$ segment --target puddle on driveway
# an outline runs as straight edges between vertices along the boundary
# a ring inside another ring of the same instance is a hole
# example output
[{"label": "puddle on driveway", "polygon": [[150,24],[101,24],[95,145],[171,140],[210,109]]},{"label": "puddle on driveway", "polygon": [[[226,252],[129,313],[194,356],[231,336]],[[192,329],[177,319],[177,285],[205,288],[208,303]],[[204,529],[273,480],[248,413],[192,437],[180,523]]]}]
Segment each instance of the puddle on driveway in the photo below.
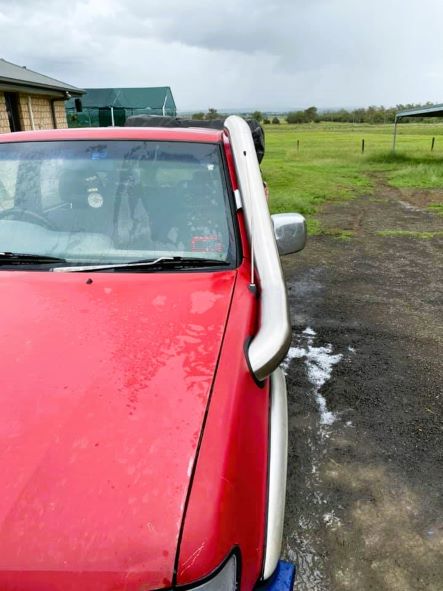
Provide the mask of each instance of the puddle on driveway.
[{"label": "puddle on driveway", "polygon": [[351,364],[359,355],[359,349],[343,342],[340,346],[323,341],[310,326],[298,333],[282,367],[287,375],[289,399],[290,442],[286,525],[283,551],[286,557],[298,565],[296,591],[440,591],[443,587],[442,553],[443,549],[443,520],[435,519],[435,513],[426,511],[426,499],[410,487],[383,459],[379,458],[368,434],[356,428],[355,413],[351,408],[331,409],[328,397],[336,386],[334,372],[345,372],[345,364]]}]

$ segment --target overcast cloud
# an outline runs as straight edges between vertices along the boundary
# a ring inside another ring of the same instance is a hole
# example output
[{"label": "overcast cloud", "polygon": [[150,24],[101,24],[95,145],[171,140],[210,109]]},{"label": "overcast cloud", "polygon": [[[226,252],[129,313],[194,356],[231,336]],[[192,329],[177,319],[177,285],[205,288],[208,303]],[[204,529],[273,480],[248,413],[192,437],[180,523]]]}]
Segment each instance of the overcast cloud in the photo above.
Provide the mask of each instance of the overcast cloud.
[{"label": "overcast cloud", "polygon": [[443,0],[222,0],[218,2],[199,0],[74,0],[64,3],[59,0],[0,0],[0,57],[80,87],[145,86],[170,85],[179,110],[217,108],[286,109],[311,106],[326,107],[381,105],[426,101],[443,102]]}]

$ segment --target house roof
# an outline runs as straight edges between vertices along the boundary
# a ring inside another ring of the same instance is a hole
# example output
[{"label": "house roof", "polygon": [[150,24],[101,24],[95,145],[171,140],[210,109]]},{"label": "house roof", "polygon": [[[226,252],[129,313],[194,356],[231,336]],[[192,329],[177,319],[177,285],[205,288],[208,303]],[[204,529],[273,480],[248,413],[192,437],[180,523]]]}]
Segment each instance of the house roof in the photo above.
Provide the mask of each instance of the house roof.
[{"label": "house roof", "polygon": [[57,95],[68,92],[74,96],[81,96],[85,91],[74,86],[70,85],[58,80],[36,72],[24,66],[19,66],[0,58],[0,88],[8,90],[25,90],[29,92],[33,92],[40,91],[46,94],[53,94]]},{"label": "house roof", "polygon": [[147,87],[125,88],[93,88],[85,89],[86,93],[82,98],[82,105],[86,108],[113,107],[120,107],[130,109],[144,109],[148,108],[157,109],[162,109],[166,99],[168,102],[168,107],[171,103],[175,106],[174,101],[170,87]]},{"label": "house roof", "polygon": [[432,105],[425,107],[415,108],[398,112],[396,115],[397,119],[405,117],[439,117],[443,116],[443,104],[439,104],[437,105]]}]

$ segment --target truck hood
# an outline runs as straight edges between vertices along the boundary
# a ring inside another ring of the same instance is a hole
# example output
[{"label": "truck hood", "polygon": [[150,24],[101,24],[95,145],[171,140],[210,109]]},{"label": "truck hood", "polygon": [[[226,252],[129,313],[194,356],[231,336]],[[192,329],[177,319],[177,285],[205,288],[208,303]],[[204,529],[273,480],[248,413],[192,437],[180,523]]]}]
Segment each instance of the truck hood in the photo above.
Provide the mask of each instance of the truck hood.
[{"label": "truck hood", "polygon": [[0,424],[0,588],[34,589],[42,585],[53,590],[157,589],[171,585],[180,527],[203,422],[226,323],[236,271],[204,273],[119,274],[111,273],[84,274],[0,271],[0,349],[1,353]]}]

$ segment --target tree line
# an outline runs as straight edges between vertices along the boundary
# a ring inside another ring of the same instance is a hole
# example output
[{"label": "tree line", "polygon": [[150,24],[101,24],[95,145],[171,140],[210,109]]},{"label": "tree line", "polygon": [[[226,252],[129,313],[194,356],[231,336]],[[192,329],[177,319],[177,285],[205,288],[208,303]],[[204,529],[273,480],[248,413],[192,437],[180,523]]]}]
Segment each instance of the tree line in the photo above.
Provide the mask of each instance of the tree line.
[{"label": "tree line", "polygon": [[[370,106],[366,108],[358,108],[351,110],[346,109],[332,110],[324,110],[320,111],[314,106],[304,110],[289,112],[286,116],[286,121],[291,124],[317,122],[324,121],[350,123],[366,123],[373,124],[394,123],[396,114],[400,111],[429,107],[433,104],[428,102],[424,104],[399,104],[394,107],[385,108],[384,106]],[[414,117],[413,121],[421,121],[428,120],[429,118]],[[407,122],[412,120],[412,118],[403,118],[401,122]]]},{"label": "tree line", "polygon": [[[291,111],[285,114],[277,115],[259,111],[255,111],[244,115],[265,124],[279,124],[282,118],[290,124],[315,123],[323,121],[345,123],[365,123],[374,124],[393,123],[395,120],[395,115],[400,111],[429,107],[433,104],[428,102],[424,104],[399,104],[394,107],[385,108],[384,106],[370,106],[366,108],[327,110],[320,110],[316,107],[312,106],[304,110]],[[209,120],[222,118],[225,116],[213,108],[209,108],[207,112],[194,113],[191,119],[200,120]],[[400,119],[401,123],[409,122],[413,120],[416,122],[433,122],[436,118],[427,118],[413,117]]]},{"label": "tree line", "polygon": [[[239,113],[244,117],[257,120],[260,123],[269,124],[271,123],[276,124],[280,124],[280,119],[276,116],[270,117],[260,111],[255,111],[251,113]],[[209,108],[206,113],[202,111],[192,114],[192,120],[209,120],[222,119],[226,117],[226,115],[222,113],[219,113],[217,109],[213,108]]]}]

